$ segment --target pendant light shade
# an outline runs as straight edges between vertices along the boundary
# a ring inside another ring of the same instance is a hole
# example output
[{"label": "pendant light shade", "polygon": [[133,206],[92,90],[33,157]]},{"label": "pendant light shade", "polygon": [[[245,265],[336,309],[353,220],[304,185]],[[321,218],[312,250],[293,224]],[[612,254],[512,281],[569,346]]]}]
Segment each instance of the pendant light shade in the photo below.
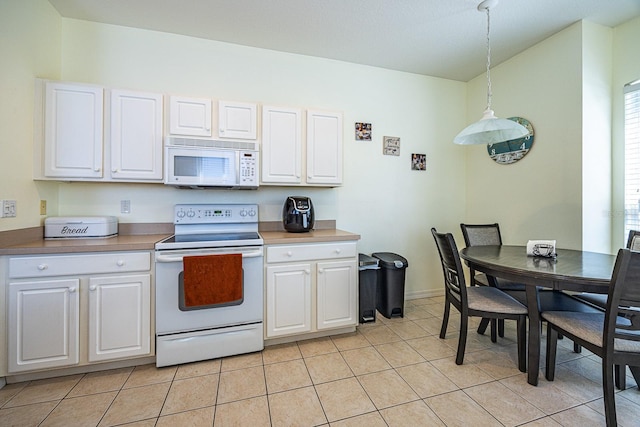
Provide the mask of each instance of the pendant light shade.
[{"label": "pendant light shade", "polygon": [[491,108],[492,89],[490,75],[490,57],[491,52],[490,43],[490,9],[497,5],[498,0],[485,0],[478,5],[478,11],[486,11],[487,15],[487,68],[486,72],[487,78],[487,106],[481,119],[462,130],[454,139],[454,143],[462,145],[483,144],[492,144],[507,141],[524,137],[529,133],[527,129],[518,123],[511,120],[497,118]]},{"label": "pendant light shade", "polygon": [[459,133],[454,139],[454,143],[462,145],[483,144],[492,144],[507,141],[524,137],[529,133],[526,128],[514,121],[507,119],[497,118],[494,114],[493,110],[487,109],[480,120],[468,126]]}]

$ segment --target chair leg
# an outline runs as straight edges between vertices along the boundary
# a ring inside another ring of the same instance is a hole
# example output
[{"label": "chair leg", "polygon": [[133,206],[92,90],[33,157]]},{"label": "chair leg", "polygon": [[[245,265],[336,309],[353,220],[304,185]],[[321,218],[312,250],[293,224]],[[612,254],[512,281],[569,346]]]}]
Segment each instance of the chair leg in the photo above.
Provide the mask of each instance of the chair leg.
[{"label": "chair leg", "polygon": [[518,357],[518,367],[521,372],[526,372],[526,316],[523,316],[517,319],[517,335]]},{"label": "chair leg", "polygon": [[497,319],[491,319],[491,340],[493,343],[497,342]]},{"label": "chair leg", "polygon": [[615,385],[619,390],[623,390],[623,392],[626,388],[626,365],[615,365],[614,370],[615,381]]},{"label": "chair leg", "polygon": [[456,365],[462,365],[463,363],[466,344],[468,325],[468,317],[461,313],[461,318],[459,334],[459,339],[456,358]]},{"label": "chair leg", "polygon": [[573,346],[574,348],[574,352],[577,353],[581,353],[582,347],[581,345],[574,342]]},{"label": "chair leg", "polygon": [[450,302],[446,299],[445,304],[444,312],[443,316],[441,328],[439,338],[444,339],[446,335],[446,331],[447,329],[450,310]]},{"label": "chair leg", "polygon": [[498,322],[498,336],[502,338],[504,337],[504,330],[505,320],[503,319],[499,319]]},{"label": "chair leg", "polygon": [[477,331],[477,333],[483,335],[485,332],[489,324],[491,319],[487,318],[482,318],[479,324]]},{"label": "chair leg", "polygon": [[606,425],[609,426],[617,426],[616,416],[614,382],[613,374],[614,368],[612,364],[604,359],[602,361],[602,374],[604,398]]},{"label": "chair leg", "polygon": [[548,322],[547,327],[546,366],[545,371],[546,372],[545,376],[548,381],[553,381],[555,375],[556,355],[557,345],[558,333]]}]

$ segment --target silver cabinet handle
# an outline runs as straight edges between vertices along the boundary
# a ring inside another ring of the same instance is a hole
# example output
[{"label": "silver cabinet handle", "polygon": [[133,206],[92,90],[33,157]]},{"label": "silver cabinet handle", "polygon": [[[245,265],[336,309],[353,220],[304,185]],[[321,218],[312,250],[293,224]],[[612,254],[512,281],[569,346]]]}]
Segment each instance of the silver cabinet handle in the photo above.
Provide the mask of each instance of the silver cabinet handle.
[{"label": "silver cabinet handle", "polygon": [[48,265],[46,264],[41,264],[37,266],[38,270],[43,271],[47,269],[48,269]]}]

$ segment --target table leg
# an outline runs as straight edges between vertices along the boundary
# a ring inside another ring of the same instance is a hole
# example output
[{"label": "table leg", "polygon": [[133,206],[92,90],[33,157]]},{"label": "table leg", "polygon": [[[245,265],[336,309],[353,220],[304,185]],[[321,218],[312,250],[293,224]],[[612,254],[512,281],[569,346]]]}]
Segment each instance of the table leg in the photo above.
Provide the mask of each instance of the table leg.
[{"label": "table leg", "polygon": [[540,356],[541,324],[539,308],[540,307],[537,286],[526,285],[526,294],[529,320],[528,343],[528,383],[537,387],[538,383],[539,366]]}]

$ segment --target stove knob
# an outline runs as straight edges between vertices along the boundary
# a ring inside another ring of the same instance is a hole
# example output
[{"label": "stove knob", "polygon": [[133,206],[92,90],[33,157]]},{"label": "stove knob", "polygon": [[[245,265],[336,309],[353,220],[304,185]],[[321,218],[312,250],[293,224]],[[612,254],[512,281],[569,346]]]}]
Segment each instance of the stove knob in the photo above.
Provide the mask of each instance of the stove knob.
[{"label": "stove knob", "polygon": [[240,216],[243,217],[247,216],[247,211],[244,209],[243,208],[240,212]]},{"label": "stove knob", "polygon": [[181,210],[177,212],[176,215],[179,218],[183,218],[185,216],[185,212],[182,210]]},{"label": "stove knob", "polygon": [[252,217],[256,215],[256,211],[253,209],[251,209],[248,214]]},{"label": "stove knob", "polygon": [[190,210],[186,213],[187,217],[192,218],[195,216],[195,211],[191,210]]}]

